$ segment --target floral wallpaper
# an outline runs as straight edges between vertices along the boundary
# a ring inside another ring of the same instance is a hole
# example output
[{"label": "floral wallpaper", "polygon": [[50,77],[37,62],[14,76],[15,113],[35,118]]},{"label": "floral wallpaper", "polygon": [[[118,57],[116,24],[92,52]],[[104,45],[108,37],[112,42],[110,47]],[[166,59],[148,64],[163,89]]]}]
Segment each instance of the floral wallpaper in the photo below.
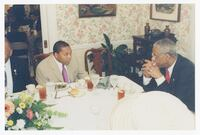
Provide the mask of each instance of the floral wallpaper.
[{"label": "floral wallpaper", "polygon": [[[169,22],[165,21],[153,20],[149,19],[149,15],[150,7],[149,5],[140,5],[143,12],[138,13],[139,19],[141,22],[138,23],[138,27],[140,28],[144,27],[145,22],[149,22],[151,27],[151,29],[157,28],[161,30],[164,30],[166,25],[169,25],[171,32],[174,33],[177,39],[178,52],[188,57],[194,61],[194,49],[193,51],[190,50],[195,48],[191,44],[191,40],[194,40],[194,37],[195,33],[191,33],[190,30],[191,30],[191,26],[190,25],[195,21],[193,20],[192,19],[192,8],[194,8],[195,7],[191,4],[181,4],[181,9],[180,22]],[[138,34],[142,34],[144,30],[143,29],[139,29]],[[192,54],[193,56],[191,56]]]},{"label": "floral wallpaper", "polygon": [[[64,40],[68,42],[72,45],[79,45],[87,43],[93,43],[100,42],[104,41],[103,37],[103,33],[107,33],[111,40],[111,41],[126,40],[132,40],[132,35],[140,35],[144,34],[144,24],[149,21],[151,29],[156,28],[164,31],[165,25],[169,25],[171,32],[175,34],[178,40],[177,44],[180,52],[187,55],[194,55],[193,53],[189,52],[188,48],[191,48],[191,44],[190,41],[195,39],[191,39],[191,34],[193,34],[193,38],[195,33],[190,33],[190,25],[191,21],[192,8],[195,7],[190,4],[181,4],[181,15],[180,22],[172,22],[153,20],[150,19],[150,4],[121,4],[117,5],[116,16],[106,17],[97,17],[83,18],[79,18],[78,13],[78,4],[66,5],[61,4],[56,6],[57,13],[57,18],[58,38]],[[194,56],[187,56],[192,57]]]},{"label": "floral wallpaper", "polygon": [[106,17],[101,17],[79,18],[78,15],[78,5],[57,5],[57,16],[58,32],[61,39],[66,39],[66,41],[68,41],[73,44],[77,44],[90,43],[101,42],[103,39],[103,33],[107,33],[111,39],[112,40],[116,40],[131,39],[133,33],[137,33],[137,14],[133,12],[139,10],[137,5],[117,5],[117,14],[116,16]]}]

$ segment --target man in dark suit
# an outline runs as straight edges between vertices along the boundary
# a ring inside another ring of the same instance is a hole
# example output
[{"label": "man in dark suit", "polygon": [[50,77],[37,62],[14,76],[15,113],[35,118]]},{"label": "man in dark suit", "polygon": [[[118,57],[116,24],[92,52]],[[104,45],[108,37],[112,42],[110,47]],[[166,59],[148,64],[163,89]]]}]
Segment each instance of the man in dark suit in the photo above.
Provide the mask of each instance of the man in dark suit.
[{"label": "man in dark suit", "polygon": [[152,51],[152,59],[150,60],[145,60],[145,63],[142,68],[143,74],[143,87],[145,91],[159,90],[162,91],[170,93],[174,95],[179,98],[182,102],[186,104],[189,109],[194,112],[195,112],[195,82],[194,75],[195,71],[194,64],[190,61],[184,57],[176,53],[176,45],[172,40],[168,39],[162,39],[154,43]]},{"label": "man in dark suit", "polygon": [[14,51],[11,46],[11,44],[7,38],[5,38],[5,85],[8,91],[12,93],[19,92],[27,88],[25,86],[31,82],[30,79],[28,65],[28,61],[27,57],[23,57],[27,55],[25,55],[21,53],[17,53],[15,49]]}]

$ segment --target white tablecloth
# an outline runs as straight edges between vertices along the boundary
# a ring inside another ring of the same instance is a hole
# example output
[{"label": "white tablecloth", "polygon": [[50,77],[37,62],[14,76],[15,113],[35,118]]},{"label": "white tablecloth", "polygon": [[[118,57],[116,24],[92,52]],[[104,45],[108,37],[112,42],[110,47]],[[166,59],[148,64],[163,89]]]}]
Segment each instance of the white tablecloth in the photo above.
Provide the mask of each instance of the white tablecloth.
[{"label": "white tablecloth", "polygon": [[118,103],[117,94],[117,92],[112,89],[108,90],[102,89],[96,89],[92,91],[91,92],[84,89],[85,93],[83,96],[77,97],[66,96],[55,100],[56,104],[57,105],[52,108],[58,110],[56,111],[66,112],[68,116],[64,118],[54,117],[50,120],[51,125],[56,126],[64,127],[64,129],[69,130],[94,130],[98,129],[99,130],[103,130],[110,129],[110,118],[112,111],[113,107]]},{"label": "white tablecloth", "polygon": [[[111,88],[105,89],[93,89],[93,91],[88,91],[85,87],[79,88],[81,94],[76,97],[70,96],[69,97],[68,92],[70,88],[68,87],[63,91],[59,91],[58,95],[60,95],[57,97],[62,97],[57,99],[53,98],[51,98],[55,96],[54,89],[50,90],[51,89],[47,89],[47,100],[43,102],[49,104],[54,104],[56,105],[52,107],[52,110],[55,110],[59,112],[64,112],[68,115],[65,118],[61,117],[53,116],[49,121],[51,126],[58,127],[64,127],[64,130],[106,130],[111,129],[111,124],[110,120],[113,112],[113,108],[117,106],[119,102],[132,95],[136,94],[141,93],[144,91],[141,86],[140,86],[127,78],[122,76],[115,76],[115,75],[110,77],[110,79],[116,81],[117,85],[115,89]],[[118,90],[124,90],[125,92],[125,98],[119,101],[117,93],[118,93]],[[39,101],[39,94],[38,91],[34,98]],[[76,83],[72,83],[71,82],[70,87],[75,87],[76,85],[79,87]],[[26,92],[30,92],[29,90]],[[16,94],[17,95],[20,93]]]}]

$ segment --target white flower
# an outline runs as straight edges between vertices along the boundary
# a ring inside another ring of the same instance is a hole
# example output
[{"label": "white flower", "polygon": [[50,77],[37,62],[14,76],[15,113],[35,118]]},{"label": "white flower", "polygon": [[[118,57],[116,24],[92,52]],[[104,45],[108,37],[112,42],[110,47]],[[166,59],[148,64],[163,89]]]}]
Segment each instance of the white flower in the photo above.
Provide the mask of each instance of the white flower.
[{"label": "white flower", "polygon": [[23,110],[19,107],[17,107],[16,110],[19,114],[22,114],[23,112]]},{"label": "white flower", "polygon": [[35,115],[38,120],[39,118],[39,113],[37,112],[35,112]]},{"label": "white flower", "polygon": [[18,129],[23,129],[25,125],[25,121],[23,119],[19,119],[19,121],[18,119],[16,125]]}]

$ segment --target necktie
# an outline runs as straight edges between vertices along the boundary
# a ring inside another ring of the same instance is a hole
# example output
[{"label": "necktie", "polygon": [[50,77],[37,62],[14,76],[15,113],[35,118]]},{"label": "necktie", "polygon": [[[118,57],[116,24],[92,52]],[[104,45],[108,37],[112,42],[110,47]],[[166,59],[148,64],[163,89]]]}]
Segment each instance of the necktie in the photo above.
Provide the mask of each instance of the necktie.
[{"label": "necktie", "polygon": [[64,82],[67,82],[68,84],[69,81],[67,72],[63,63],[62,68],[62,74]]},{"label": "necktie", "polygon": [[168,83],[170,82],[170,74],[168,70],[169,69],[166,69],[165,78]]}]

